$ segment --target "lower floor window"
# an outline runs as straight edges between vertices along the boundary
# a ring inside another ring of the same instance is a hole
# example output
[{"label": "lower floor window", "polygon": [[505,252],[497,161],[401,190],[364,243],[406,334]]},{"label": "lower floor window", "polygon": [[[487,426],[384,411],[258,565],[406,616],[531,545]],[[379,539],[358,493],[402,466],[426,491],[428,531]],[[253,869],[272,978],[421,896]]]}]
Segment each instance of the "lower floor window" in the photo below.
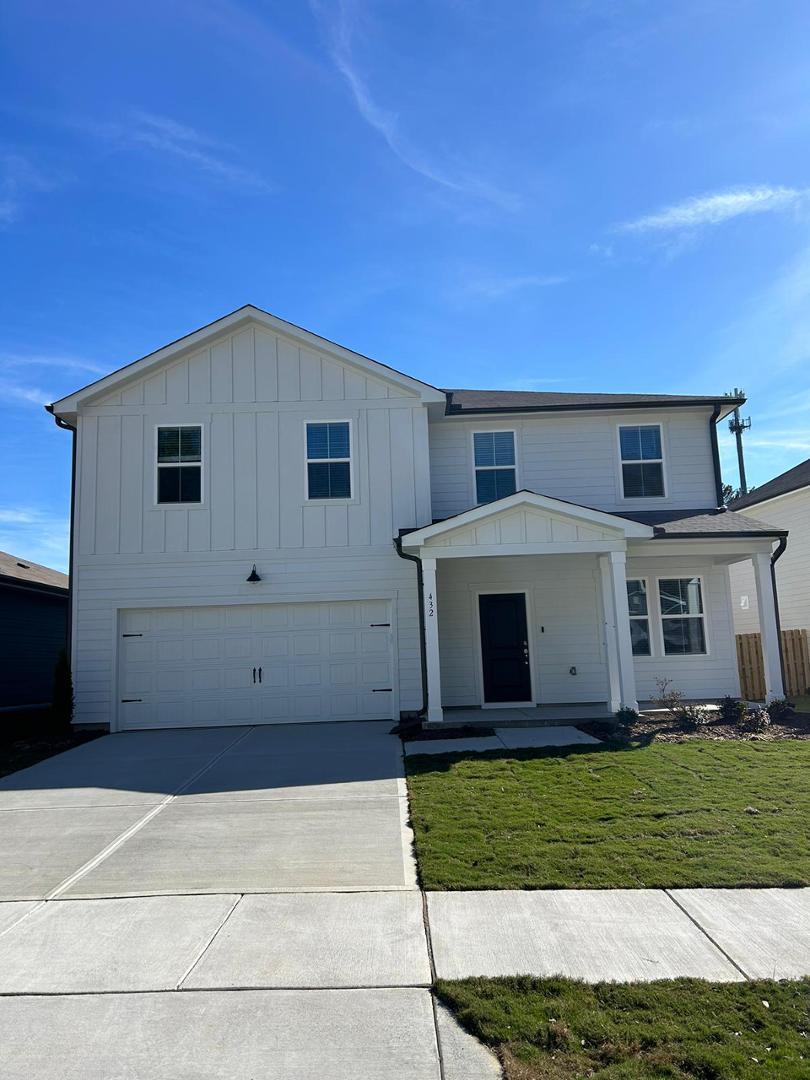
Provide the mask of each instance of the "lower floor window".
[{"label": "lower floor window", "polygon": [[651,652],[649,615],[647,597],[647,582],[641,579],[627,579],[627,585],[628,603],[632,648],[633,655],[642,656],[649,656]]},{"label": "lower floor window", "polygon": [[705,616],[701,582],[699,577],[660,579],[658,583],[660,612],[662,624],[662,632],[665,655],[678,655],[701,654],[706,652]]}]

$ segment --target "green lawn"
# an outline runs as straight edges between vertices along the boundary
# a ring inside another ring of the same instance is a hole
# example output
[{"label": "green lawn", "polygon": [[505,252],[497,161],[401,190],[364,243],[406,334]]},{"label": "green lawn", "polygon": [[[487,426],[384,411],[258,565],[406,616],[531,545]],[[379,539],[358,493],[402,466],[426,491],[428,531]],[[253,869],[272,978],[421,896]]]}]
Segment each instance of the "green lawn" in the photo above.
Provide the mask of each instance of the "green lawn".
[{"label": "green lawn", "polygon": [[810,741],[726,742],[696,740],[682,743],[653,743],[639,748],[580,747],[558,750],[497,752],[485,755],[420,756],[408,759],[409,788],[421,883],[427,889],[591,888],[793,886],[810,884]]},{"label": "green lawn", "polygon": [[497,1051],[509,1080],[573,1080],[584,1076],[607,1080],[648,1080],[663,1078],[706,1080],[746,1080],[765,1077],[781,1080],[805,1080],[810,1074],[810,981],[714,984],[695,980],[664,981],[646,984],[585,984],[563,979],[478,979],[438,983],[437,992],[468,1030]]}]

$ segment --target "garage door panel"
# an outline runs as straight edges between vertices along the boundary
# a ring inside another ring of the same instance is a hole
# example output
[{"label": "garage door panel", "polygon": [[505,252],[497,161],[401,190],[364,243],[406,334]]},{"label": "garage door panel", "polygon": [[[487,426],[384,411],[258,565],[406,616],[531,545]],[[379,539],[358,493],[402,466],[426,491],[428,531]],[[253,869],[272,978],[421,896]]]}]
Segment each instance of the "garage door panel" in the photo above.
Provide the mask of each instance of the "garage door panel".
[{"label": "garage door panel", "polygon": [[162,727],[392,718],[393,664],[389,601],[337,601],[299,604],[272,604],[127,611],[121,613],[120,686],[120,722],[123,727]]}]

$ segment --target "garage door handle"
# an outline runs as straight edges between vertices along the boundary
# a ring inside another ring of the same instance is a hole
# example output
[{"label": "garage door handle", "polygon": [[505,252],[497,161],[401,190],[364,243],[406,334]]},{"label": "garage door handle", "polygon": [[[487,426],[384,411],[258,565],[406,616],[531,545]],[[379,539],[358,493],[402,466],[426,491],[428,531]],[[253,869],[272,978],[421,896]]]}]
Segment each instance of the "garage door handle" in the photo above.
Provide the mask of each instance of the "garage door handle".
[{"label": "garage door handle", "polygon": [[256,667],[254,667],[253,670],[253,679],[254,685],[256,682]]},{"label": "garage door handle", "polygon": [[259,667],[258,671],[259,679],[259,683],[263,682],[262,681],[262,667]]}]

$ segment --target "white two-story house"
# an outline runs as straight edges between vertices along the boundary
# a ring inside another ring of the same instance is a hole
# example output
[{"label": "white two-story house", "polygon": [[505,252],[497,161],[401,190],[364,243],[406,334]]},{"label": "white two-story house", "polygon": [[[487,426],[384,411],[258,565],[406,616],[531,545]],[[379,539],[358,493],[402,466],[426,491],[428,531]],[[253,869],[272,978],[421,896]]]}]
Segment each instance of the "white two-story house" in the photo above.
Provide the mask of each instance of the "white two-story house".
[{"label": "white two-story house", "polygon": [[77,723],[109,724],[112,729],[395,718],[419,712],[432,724],[452,720],[454,708],[600,703],[611,711],[653,697],[657,677],[667,678],[690,699],[738,693],[728,566],[750,559],[755,577],[770,697],[782,693],[771,562],[783,531],[722,509],[715,425],[739,402],[735,399],[631,394],[570,394],[438,389],[248,305],[48,406],[59,424],[74,431],[71,640]]}]

